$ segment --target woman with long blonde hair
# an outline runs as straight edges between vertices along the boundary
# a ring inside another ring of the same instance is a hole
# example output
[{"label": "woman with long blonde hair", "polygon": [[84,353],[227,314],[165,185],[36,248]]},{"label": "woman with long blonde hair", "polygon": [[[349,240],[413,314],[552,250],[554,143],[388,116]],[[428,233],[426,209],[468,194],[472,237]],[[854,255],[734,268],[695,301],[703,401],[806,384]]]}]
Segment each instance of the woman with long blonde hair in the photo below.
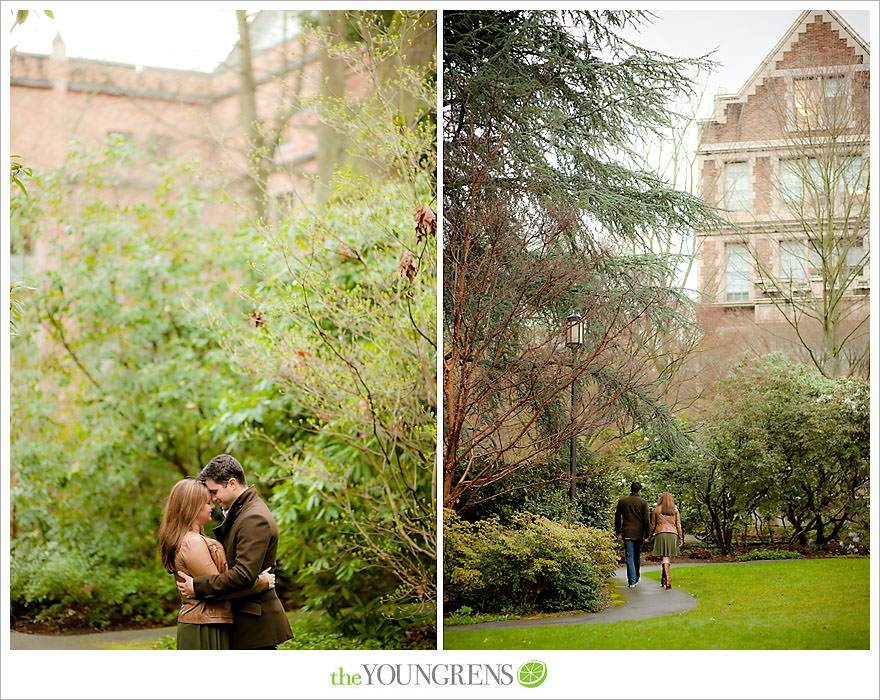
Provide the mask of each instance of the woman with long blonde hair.
[{"label": "woman with long blonde hair", "polygon": [[[224,547],[217,541],[204,535],[201,528],[211,520],[213,505],[211,496],[206,486],[196,479],[186,478],[176,483],[172,488],[167,500],[158,535],[159,554],[164,567],[171,575],[180,570],[192,576],[215,575],[228,570]],[[229,649],[233,610],[228,598],[261,591],[274,586],[274,575],[266,570],[260,574],[252,589],[222,599],[202,600],[182,596],[177,628],[177,649]]]},{"label": "woman with long blonde hair", "polygon": [[679,511],[675,504],[671,494],[663,491],[651,515],[651,534],[654,539],[652,555],[661,558],[662,575],[661,580],[661,586],[667,589],[671,589],[671,583],[670,570],[671,566],[670,557],[678,555],[683,541],[683,536]]}]

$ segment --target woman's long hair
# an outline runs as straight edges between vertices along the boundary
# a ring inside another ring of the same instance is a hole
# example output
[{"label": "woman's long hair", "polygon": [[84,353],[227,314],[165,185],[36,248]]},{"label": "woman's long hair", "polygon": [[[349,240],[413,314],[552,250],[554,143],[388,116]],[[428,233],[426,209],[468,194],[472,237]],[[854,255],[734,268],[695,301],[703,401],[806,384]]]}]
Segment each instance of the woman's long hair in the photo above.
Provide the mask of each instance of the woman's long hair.
[{"label": "woman's long hair", "polygon": [[181,540],[187,531],[191,530],[198,514],[200,509],[204,506],[209,496],[208,488],[198,480],[191,478],[186,478],[176,483],[172,488],[167,500],[158,534],[159,552],[162,563],[169,573],[174,573],[175,569],[174,559]]},{"label": "woman's long hair", "polygon": [[672,495],[668,492],[663,492],[660,497],[659,501],[661,509],[661,513],[664,515],[673,515],[675,512],[675,506]]}]

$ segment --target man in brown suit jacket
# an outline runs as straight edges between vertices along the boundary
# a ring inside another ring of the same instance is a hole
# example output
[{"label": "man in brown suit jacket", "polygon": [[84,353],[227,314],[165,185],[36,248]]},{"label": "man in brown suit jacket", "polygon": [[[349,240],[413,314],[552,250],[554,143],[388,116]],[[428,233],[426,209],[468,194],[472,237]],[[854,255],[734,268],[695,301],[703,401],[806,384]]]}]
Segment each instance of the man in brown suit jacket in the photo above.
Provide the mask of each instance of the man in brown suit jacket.
[{"label": "man in brown suit jacket", "polygon": [[615,514],[615,532],[618,537],[622,537],[625,545],[628,587],[632,588],[638,584],[640,577],[640,566],[642,546],[642,542],[648,538],[650,533],[650,519],[647,501],[640,496],[642,484],[636,481],[631,484],[631,493],[628,497],[622,498],[618,502]]},{"label": "man in brown suit jacket", "polygon": [[[199,475],[215,501],[219,503],[226,513],[225,519],[214,531],[214,537],[224,545],[229,569],[222,574],[192,577],[178,571],[178,588],[182,594],[201,599],[209,599],[250,588],[262,570],[275,566],[278,538],[277,526],[267,506],[258,496],[254,487],[246,484],[244,473],[240,464],[232,455],[222,454],[212,458]],[[273,587],[258,593],[232,600],[234,616],[231,639],[231,649],[272,649],[292,636],[290,624]]]}]

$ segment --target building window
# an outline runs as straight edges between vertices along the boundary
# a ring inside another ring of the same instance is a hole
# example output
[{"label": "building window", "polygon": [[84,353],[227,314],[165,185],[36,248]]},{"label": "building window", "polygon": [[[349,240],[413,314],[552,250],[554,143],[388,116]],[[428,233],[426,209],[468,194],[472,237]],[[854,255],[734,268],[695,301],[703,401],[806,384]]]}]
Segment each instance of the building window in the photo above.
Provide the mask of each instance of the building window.
[{"label": "building window", "polygon": [[739,243],[729,243],[725,245],[726,265],[725,285],[726,301],[747,301],[749,297],[750,267],[749,253],[746,245]]},{"label": "building window", "polygon": [[808,247],[808,271],[810,276],[823,276],[824,272],[823,257],[819,250],[815,247],[822,244],[811,242]]},{"label": "building window", "polygon": [[861,277],[864,273],[864,249],[861,241],[854,242],[847,250],[846,256],[848,276],[853,277]]},{"label": "building window", "polygon": [[159,160],[168,158],[172,154],[173,144],[173,139],[171,135],[163,134],[151,133],[148,138],[146,148],[147,151],[150,155]]},{"label": "building window", "polygon": [[747,210],[750,202],[749,166],[747,162],[734,162],[725,164],[725,205],[728,210]]},{"label": "building window", "polygon": [[841,166],[842,176],[841,180],[842,187],[838,188],[841,191],[851,193],[864,191],[864,187],[862,183],[862,160],[860,156],[845,156]]},{"label": "building window", "polygon": [[843,116],[846,105],[846,85],[843,77],[840,76],[836,77],[826,77],[822,80],[823,100],[822,104],[825,111],[825,116],[828,124],[838,123],[838,120]]},{"label": "building window", "polygon": [[825,183],[827,178],[824,177],[823,168],[824,164],[820,162],[817,158],[809,158],[807,164],[807,181],[806,185],[812,195],[824,195],[827,189]]},{"label": "building window", "polygon": [[852,193],[865,190],[862,181],[862,164],[860,156],[846,156],[834,161],[812,158],[806,159],[806,167],[803,160],[798,158],[780,159],[779,193],[782,202],[801,202],[805,196],[824,202],[833,192],[845,192]]},{"label": "building window", "polygon": [[780,277],[789,280],[794,280],[805,279],[806,275],[804,253],[804,245],[802,241],[780,241]]},{"label": "building window", "polygon": [[848,123],[848,99],[847,80],[842,76],[814,76],[794,79],[794,125],[796,129],[807,129],[819,126],[842,126]]},{"label": "building window", "polygon": [[803,185],[802,168],[801,159],[792,159],[780,160],[780,195],[783,202],[794,202],[803,200]]}]

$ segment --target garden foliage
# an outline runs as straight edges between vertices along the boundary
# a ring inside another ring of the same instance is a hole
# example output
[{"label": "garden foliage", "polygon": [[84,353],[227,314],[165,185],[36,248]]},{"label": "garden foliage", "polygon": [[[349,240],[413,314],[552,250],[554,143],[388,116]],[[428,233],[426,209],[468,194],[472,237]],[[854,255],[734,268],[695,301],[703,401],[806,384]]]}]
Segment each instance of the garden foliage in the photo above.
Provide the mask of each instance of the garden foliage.
[{"label": "garden foliage", "polygon": [[790,550],[764,550],[754,550],[737,556],[738,561],[773,560],[802,559],[804,555],[799,552]]},{"label": "garden foliage", "polygon": [[271,504],[281,530],[280,550],[289,553],[292,577],[306,607],[330,614],[345,634],[373,636],[392,646],[404,627],[411,636],[436,619],[436,521],[434,456],[436,441],[436,204],[433,62],[423,66],[421,73],[397,61],[414,22],[425,31],[422,13],[406,13],[388,25],[354,14],[366,45],[330,47],[370,84],[369,97],[354,105],[332,98],[322,105],[322,116],[349,134],[349,165],[336,171],[329,196],[314,204],[279,212],[274,228],[255,231],[252,264],[255,281],[237,289],[253,313],[251,327],[232,324],[221,307],[207,306],[232,366],[258,381],[261,396],[230,403],[225,422],[237,422],[239,434],[269,447],[263,476],[273,484]]},{"label": "garden foliage", "polygon": [[230,315],[245,318],[244,308],[227,286],[246,270],[242,250],[232,241],[217,250],[218,231],[199,220],[206,194],[191,184],[194,164],[152,165],[159,172],[158,185],[136,203],[116,201],[111,183],[137,164],[140,157],[127,144],[110,141],[102,151],[75,145],[63,168],[33,176],[29,200],[13,205],[12,242],[44,247],[46,266],[26,279],[32,288],[22,300],[18,333],[11,341],[11,552],[13,573],[11,600],[16,613],[67,622],[73,615],[95,626],[126,618],[165,621],[177,597],[168,574],[164,588],[157,584],[161,569],[155,556],[155,534],[164,500],[173,481],[196,471],[226,444],[206,431],[218,397],[243,390],[247,383],[228,366],[217,338],[211,335],[193,300],[199,295],[222,299]]},{"label": "garden foliage", "polygon": [[607,580],[616,566],[613,537],[609,532],[576,525],[565,525],[527,513],[516,513],[505,526],[496,516],[471,523],[461,519],[449,508],[444,513],[444,605],[448,611],[466,606],[477,612],[553,612],[569,610],[599,611],[609,600]]},{"label": "garden foliage", "polygon": [[620,447],[619,441],[614,450],[587,447],[582,440],[578,446],[577,457],[577,498],[572,502],[569,495],[570,471],[568,445],[549,454],[546,462],[530,463],[527,470],[517,470],[483,488],[478,503],[462,512],[461,516],[470,521],[481,520],[496,514],[504,521],[514,513],[524,511],[559,522],[578,523],[589,527],[604,528],[612,521],[617,499],[629,489],[636,467],[617,457]]},{"label": "garden foliage", "polygon": [[708,535],[725,553],[730,551],[737,536],[752,532],[772,543],[775,518],[781,518],[789,545],[825,547],[842,540],[845,547],[857,550],[867,544],[870,427],[868,382],[858,377],[826,378],[814,369],[791,362],[779,353],[757,358],[747,355],[721,385],[719,396],[708,419],[695,425],[692,448],[674,453],[659,448],[651,454],[652,480],[680,496],[683,516]]},{"label": "garden foliage", "polygon": [[[281,209],[271,225],[244,217],[212,226],[202,208],[222,198],[201,188],[198,162],[149,162],[127,141],[109,141],[102,151],[76,144],[63,168],[36,175],[13,205],[12,238],[16,252],[45,251],[42,269],[24,281],[35,289],[20,295],[20,316],[12,343],[12,572],[11,601],[15,617],[100,626],[122,621],[174,621],[178,596],[172,579],[158,564],[155,538],[165,498],[176,479],[197,473],[215,453],[232,452],[274,512],[279,526],[278,589],[289,609],[302,606],[323,612],[337,634],[381,646],[432,645],[436,595],[436,524],[434,454],[436,441],[436,160],[434,66],[429,60],[423,75],[399,59],[416,21],[422,33],[432,31],[430,15],[396,12],[392,21],[362,27],[365,38],[344,57],[360,64],[366,86],[355,102],[325,106],[328,121],[347,119],[351,167],[340,168],[327,201],[295,210]],[[147,170],[158,185],[124,200],[115,185]]]}]

